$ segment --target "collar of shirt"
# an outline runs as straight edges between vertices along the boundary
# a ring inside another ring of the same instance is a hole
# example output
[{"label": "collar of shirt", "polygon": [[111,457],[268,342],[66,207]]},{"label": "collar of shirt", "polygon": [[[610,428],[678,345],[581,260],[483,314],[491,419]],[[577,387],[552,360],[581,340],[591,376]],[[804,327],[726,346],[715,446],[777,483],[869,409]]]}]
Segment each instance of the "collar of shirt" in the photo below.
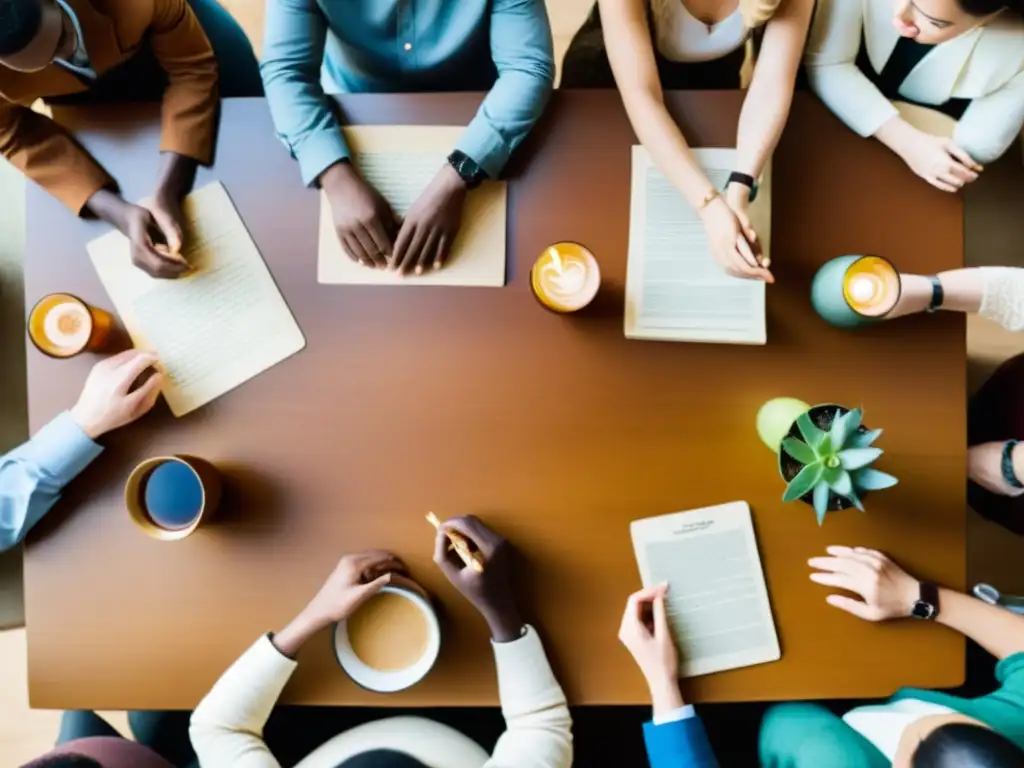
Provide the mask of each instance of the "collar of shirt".
[{"label": "collar of shirt", "polygon": [[86,48],[81,26],[77,15],[65,0],[54,0],[69,18],[74,28],[76,40],[76,48],[69,59],[55,58],[56,63],[78,74],[90,79],[96,79],[96,72],[92,67],[88,53]]}]

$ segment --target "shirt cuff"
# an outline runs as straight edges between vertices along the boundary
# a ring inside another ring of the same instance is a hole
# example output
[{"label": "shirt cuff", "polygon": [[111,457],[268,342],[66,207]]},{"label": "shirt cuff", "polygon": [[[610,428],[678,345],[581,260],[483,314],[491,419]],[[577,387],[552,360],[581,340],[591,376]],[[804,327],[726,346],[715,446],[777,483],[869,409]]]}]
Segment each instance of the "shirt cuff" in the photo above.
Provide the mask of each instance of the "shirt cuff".
[{"label": "shirt cuff", "polygon": [[502,643],[492,642],[498,674],[499,692],[503,711],[507,717],[545,707],[565,705],[565,697],[552,671],[540,638],[532,626],[527,625],[525,633],[518,640]]},{"label": "shirt cuff", "polygon": [[487,175],[489,179],[497,180],[508,161],[511,153],[508,144],[500,134],[483,117],[478,115],[473,120],[458,140],[455,148],[463,152],[478,164]]},{"label": "shirt cuff", "polygon": [[695,717],[696,713],[693,705],[683,705],[685,706],[658,715],[654,715],[653,722],[654,726],[662,725],[667,723],[681,721]]},{"label": "shirt cuff", "polygon": [[303,183],[311,187],[325,170],[337,162],[350,156],[350,152],[340,128],[332,127],[310,135],[303,140],[301,144],[293,148],[293,153],[298,162]]},{"label": "shirt cuff", "polygon": [[64,411],[40,430],[29,442],[25,450],[26,457],[33,461],[56,480],[61,486],[66,485],[85,469],[102,451],[102,447],[87,436],[68,411]]}]

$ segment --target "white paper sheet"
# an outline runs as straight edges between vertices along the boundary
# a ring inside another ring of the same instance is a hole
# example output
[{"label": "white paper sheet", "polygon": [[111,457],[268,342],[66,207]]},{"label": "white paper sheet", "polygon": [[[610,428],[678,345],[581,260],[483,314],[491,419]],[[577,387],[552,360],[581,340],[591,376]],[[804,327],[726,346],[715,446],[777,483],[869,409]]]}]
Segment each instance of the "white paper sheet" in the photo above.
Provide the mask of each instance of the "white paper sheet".
[{"label": "white paper sheet", "polygon": [[173,414],[178,417],[198,408],[301,350],[306,341],[258,250],[222,184],[214,183],[192,193],[185,201],[184,256],[194,270],[178,280],[156,280],[131,264],[129,240],[116,231],[88,243],[88,252],[101,279],[136,347],[156,351],[165,374],[163,393]]},{"label": "white paper sheet", "polygon": [[[625,334],[628,338],[680,341],[756,344],[766,344],[765,285],[762,281],[732,277],[712,258],[701,218],[680,193],[655,166],[643,146],[632,147],[631,218],[626,290]],[[735,149],[692,149],[692,153],[716,188],[723,189],[735,164]],[[766,168],[761,180],[758,195],[750,210],[752,223],[758,233],[765,255],[770,254],[770,167]]]},{"label": "white paper sheet", "polygon": [[667,612],[680,653],[682,676],[694,676],[778,660],[781,654],[759,556],[749,506],[744,501],[635,521],[631,525],[631,536],[644,587],[668,582]]},{"label": "white paper sheet", "polygon": [[[323,284],[488,286],[501,287],[505,283],[507,191],[505,182],[486,182],[467,195],[460,229],[446,265],[440,270],[429,270],[422,275],[400,276],[393,271],[372,269],[352,261],[340,242],[334,229],[332,212],[325,193],[321,193],[318,270],[318,281]],[[369,184],[378,190],[399,217],[404,215],[447,161],[447,157],[464,129],[460,127],[432,126],[354,126],[343,129],[353,155],[353,161]]]}]

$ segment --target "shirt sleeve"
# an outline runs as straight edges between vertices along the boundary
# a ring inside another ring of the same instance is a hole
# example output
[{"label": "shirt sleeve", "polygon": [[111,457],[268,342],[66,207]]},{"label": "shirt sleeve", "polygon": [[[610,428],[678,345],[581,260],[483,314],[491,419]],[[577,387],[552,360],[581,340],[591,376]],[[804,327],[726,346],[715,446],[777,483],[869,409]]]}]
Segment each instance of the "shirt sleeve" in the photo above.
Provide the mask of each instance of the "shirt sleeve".
[{"label": "shirt sleeve", "polygon": [[340,160],[349,157],[349,150],[320,80],[321,68],[326,43],[327,23],[315,0],[268,0],[261,72],[271,114],[278,135],[298,163],[303,183],[312,185],[324,170]]},{"label": "shirt sleeve", "polygon": [[860,0],[833,0],[817,4],[815,16],[805,55],[805,63],[811,88],[832,112],[854,131],[863,137],[872,136],[888,121],[899,114],[897,109],[857,67],[856,60],[862,41],[862,32],[864,24],[863,6]]},{"label": "shirt sleeve", "polygon": [[48,117],[24,106],[9,102],[0,97],[0,152],[9,162],[79,216],[92,194],[102,188],[113,185],[113,179],[88,153],[77,144],[65,130]]},{"label": "shirt sleeve", "polygon": [[216,112],[219,100],[217,63],[211,46],[198,19],[186,0],[154,0],[154,13],[149,32],[149,39],[155,57],[168,76],[168,84],[163,97],[161,151],[172,152],[189,157],[200,163],[208,164],[212,161]]},{"label": "shirt sleeve", "polygon": [[283,689],[298,664],[280,653],[266,634],[246,651],[221,677],[192,714],[189,732],[191,741],[201,765],[205,767],[230,766],[234,768],[281,768],[263,739],[263,729]]},{"label": "shirt sleeve", "polygon": [[696,712],[693,705],[684,705],[684,706],[659,715],[655,715],[652,721],[655,726],[688,719],[696,717]]},{"label": "shirt sleeve", "polygon": [[[719,768],[702,722],[690,706],[690,715],[662,724],[651,722],[644,725],[644,738],[649,761],[652,768],[678,768],[682,766],[689,768]],[[688,709],[684,707],[679,713]]]},{"label": "shirt sleeve", "polygon": [[103,449],[84,433],[68,412],[64,412],[42,429],[28,442],[0,458],[0,551],[10,549],[22,541],[27,533],[59,500],[62,489],[99,455]]},{"label": "shirt sleeve", "polygon": [[457,148],[474,160],[490,178],[497,179],[514,150],[524,139],[541,115],[553,88],[554,68],[552,36],[544,0],[493,0],[490,39],[492,57],[498,72],[498,78],[476,115],[459,140]]},{"label": "shirt sleeve", "polygon": [[1024,69],[1015,75],[1004,87],[988,95],[973,100],[958,122],[953,136],[955,143],[980,163],[992,162],[1003,155],[1020,134],[1024,123]]},{"label": "shirt sleeve", "polygon": [[571,768],[573,757],[571,718],[565,696],[553,673],[539,637],[533,627],[527,627],[526,635],[512,642],[493,644],[497,664],[500,699],[507,729],[497,742],[493,755],[483,768]]}]

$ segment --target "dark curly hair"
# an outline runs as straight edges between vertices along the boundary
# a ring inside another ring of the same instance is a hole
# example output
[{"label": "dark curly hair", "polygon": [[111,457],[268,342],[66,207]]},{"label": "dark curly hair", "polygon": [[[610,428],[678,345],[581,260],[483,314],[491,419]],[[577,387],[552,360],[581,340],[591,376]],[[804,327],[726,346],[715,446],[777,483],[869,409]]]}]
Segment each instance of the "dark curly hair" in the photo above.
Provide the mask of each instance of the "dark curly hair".
[{"label": "dark curly hair", "polygon": [[914,768],[1024,768],[1024,751],[1006,737],[986,727],[967,723],[949,723],[936,729],[925,738],[915,751],[912,764]]},{"label": "dark curly hair", "polygon": [[5,56],[19,52],[27,46],[37,33],[41,25],[42,13],[41,5],[39,0],[0,0],[0,56]]}]

